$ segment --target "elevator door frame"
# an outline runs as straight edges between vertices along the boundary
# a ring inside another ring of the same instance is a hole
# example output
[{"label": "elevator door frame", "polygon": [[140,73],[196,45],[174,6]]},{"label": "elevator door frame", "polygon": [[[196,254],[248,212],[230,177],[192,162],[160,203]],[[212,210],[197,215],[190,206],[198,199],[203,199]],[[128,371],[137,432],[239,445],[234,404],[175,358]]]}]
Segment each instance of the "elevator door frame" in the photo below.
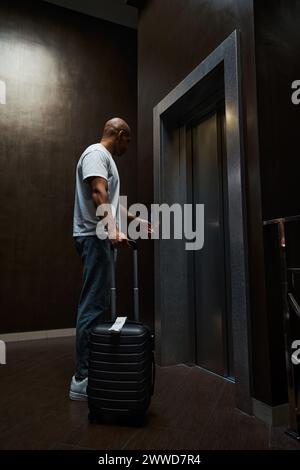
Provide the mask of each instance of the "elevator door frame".
[{"label": "elevator door frame", "polygon": [[[177,202],[183,206],[187,201],[187,186],[186,161],[182,156],[187,145],[180,131],[180,120],[183,114],[187,113],[205,101],[209,101],[219,89],[223,89],[225,97],[225,131],[228,197],[229,252],[230,262],[230,294],[232,318],[233,358],[234,365],[236,406],[247,413],[252,414],[250,365],[249,322],[248,261],[246,235],[246,220],[243,145],[242,128],[241,89],[239,35],[236,30],[166,96],[153,110],[154,140],[154,202],[157,204]],[[191,272],[189,268],[189,257],[184,247],[186,240],[168,240],[156,239],[154,243],[155,280],[154,281],[156,361],[161,365],[169,365],[190,361],[193,356],[193,348],[191,342],[193,332],[188,313],[192,307],[190,296]]]}]

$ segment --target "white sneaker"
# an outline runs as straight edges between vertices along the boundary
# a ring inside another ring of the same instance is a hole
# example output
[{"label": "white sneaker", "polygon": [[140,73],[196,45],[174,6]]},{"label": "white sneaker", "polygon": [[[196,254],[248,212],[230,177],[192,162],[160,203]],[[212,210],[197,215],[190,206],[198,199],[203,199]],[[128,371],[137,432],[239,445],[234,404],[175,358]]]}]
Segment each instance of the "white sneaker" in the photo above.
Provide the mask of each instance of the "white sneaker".
[{"label": "white sneaker", "polygon": [[87,386],[88,378],[86,378],[81,381],[77,381],[73,375],[71,382],[69,394],[69,398],[72,400],[83,401],[87,401],[87,394],[86,390]]}]

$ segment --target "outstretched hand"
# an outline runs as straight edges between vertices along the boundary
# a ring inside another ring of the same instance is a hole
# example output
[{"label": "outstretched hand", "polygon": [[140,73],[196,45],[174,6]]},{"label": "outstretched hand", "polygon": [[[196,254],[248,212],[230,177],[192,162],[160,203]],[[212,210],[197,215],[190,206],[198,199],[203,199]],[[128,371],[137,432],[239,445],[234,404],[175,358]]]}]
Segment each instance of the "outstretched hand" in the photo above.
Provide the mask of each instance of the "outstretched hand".
[{"label": "outstretched hand", "polygon": [[141,225],[147,229],[147,233],[150,234],[154,233],[154,231],[153,224],[150,222],[148,220],[137,217],[136,219]]}]

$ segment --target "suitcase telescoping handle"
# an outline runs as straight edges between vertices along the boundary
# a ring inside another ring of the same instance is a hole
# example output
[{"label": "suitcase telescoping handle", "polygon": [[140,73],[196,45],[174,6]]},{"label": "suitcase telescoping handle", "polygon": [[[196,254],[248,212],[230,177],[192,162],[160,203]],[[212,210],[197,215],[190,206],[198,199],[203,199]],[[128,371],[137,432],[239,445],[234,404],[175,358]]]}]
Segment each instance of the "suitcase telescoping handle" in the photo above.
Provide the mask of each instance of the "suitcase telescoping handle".
[{"label": "suitcase telescoping handle", "polygon": [[[129,245],[133,250],[133,292],[134,314],[134,320],[139,322],[139,298],[138,277],[138,273],[137,242],[134,240],[129,240]],[[111,245],[111,312],[113,322],[116,318],[116,290],[115,269],[115,265],[117,253],[117,248]]]}]

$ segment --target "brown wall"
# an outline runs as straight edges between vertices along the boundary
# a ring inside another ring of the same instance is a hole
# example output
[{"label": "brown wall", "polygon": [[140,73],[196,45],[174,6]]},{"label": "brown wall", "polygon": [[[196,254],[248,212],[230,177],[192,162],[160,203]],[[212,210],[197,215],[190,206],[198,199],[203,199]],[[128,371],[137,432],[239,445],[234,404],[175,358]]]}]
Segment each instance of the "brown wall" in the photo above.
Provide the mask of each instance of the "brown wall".
[{"label": "brown wall", "polygon": [[299,141],[300,105],[296,106],[291,101],[292,91],[291,87],[293,80],[300,80],[300,63],[299,59],[300,41],[300,30],[299,26],[300,14],[300,2],[296,0],[267,0],[261,1],[255,0],[255,27],[256,47],[259,130],[261,161],[262,195],[263,217],[269,219],[300,214],[299,180],[300,170],[300,161],[298,153]]},{"label": "brown wall", "polygon": [[[291,84],[300,77],[300,64],[299,60],[300,40],[299,20],[300,16],[300,2],[296,0],[267,0],[261,1],[255,0],[255,24],[257,79],[258,115],[260,150],[260,159],[262,190],[262,210],[264,220],[300,214],[299,180],[300,170],[300,160],[298,154],[300,114],[300,105],[296,106],[292,103],[291,98],[292,93]],[[274,404],[282,403],[286,398],[286,384],[283,333],[283,318],[281,304],[281,282],[279,274],[280,267],[276,242],[277,228],[270,226],[265,228],[265,255],[268,311],[268,329],[270,333],[270,353],[272,360],[272,400]],[[294,266],[298,266],[294,255],[289,262]],[[295,235],[295,240],[298,240],[298,230]],[[293,338],[298,339],[297,335]]]},{"label": "brown wall", "polygon": [[[7,105],[0,105],[0,152],[1,166],[0,175],[1,225],[0,244],[0,332],[10,332],[73,327],[75,323],[76,307],[80,289],[81,273],[80,262],[72,242],[72,225],[75,166],[80,155],[86,146],[99,141],[101,127],[108,118],[118,114],[128,120],[133,130],[133,140],[129,153],[117,162],[120,172],[122,194],[127,194],[130,202],[135,202],[136,150],[136,31],[131,29],[76,13],[39,1],[20,1],[8,0],[0,3],[0,80],[5,80],[7,88]],[[129,251],[120,255],[120,272],[122,271],[122,290],[119,297],[120,311],[128,312],[131,304],[126,292],[130,285],[128,273]]]},{"label": "brown wall", "polygon": [[[138,119],[139,125],[138,138],[138,200],[150,204],[153,198],[152,108],[235,29],[240,30],[241,36],[242,80],[246,169],[246,186],[248,226],[251,324],[252,328],[253,395],[257,398],[271,404],[273,399],[271,387],[272,374],[268,317],[266,311],[266,300],[264,270],[264,259],[262,235],[262,216],[261,212],[259,152],[257,122],[256,77],[253,0],[149,0],[141,11],[139,21],[138,46],[138,71],[139,77],[138,100]],[[153,263],[153,247],[150,242],[144,242],[143,251],[141,289],[142,309],[145,319],[152,322],[153,314],[153,278],[155,274]]]}]

